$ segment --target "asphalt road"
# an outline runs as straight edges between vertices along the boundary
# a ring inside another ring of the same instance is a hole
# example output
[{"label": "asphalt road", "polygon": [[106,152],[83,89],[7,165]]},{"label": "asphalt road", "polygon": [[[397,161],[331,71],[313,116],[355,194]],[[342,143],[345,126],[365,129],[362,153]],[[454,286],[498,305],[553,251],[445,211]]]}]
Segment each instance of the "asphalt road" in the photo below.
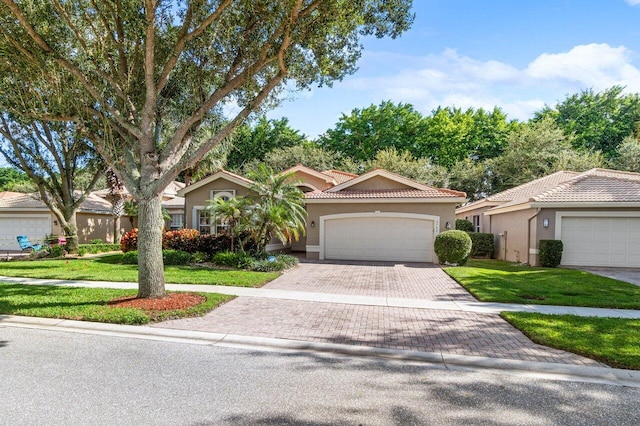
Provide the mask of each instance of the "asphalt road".
[{"label": "asphalt road", "polygon": [[479,371],[454,371],[401,362],[299,354],[288,354],[170,342],[5,327],[0,324],[0,425],[235,425],[253,424],[276,425],[439,425],[443,424],[637,425],[640,418],[640,389],[548,380]]}]

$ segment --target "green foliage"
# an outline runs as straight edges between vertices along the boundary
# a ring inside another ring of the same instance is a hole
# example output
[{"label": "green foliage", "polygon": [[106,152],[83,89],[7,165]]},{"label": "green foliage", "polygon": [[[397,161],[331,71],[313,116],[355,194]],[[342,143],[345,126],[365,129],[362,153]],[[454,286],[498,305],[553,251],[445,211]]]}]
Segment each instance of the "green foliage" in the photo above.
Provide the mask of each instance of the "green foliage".
[{"label": "green foliage", "polygon": [[60,245],[55,245],[48,248],[47,249],[48,253],[48,257],[53,258],[57,258],[62,257],[65,255],[65,251],[64,246]]},{"label": "green foliage", "polygon": [[122,236],[120,244],[121,250],[125,253],[132,251],[137,250],[138,230],[137,228],[133,228],[133,229],[127,232]]},{"label": "green foliage", "polygon": [[494,186],[496,178],[493,172],[488,166],[490,160],[480,161],[475,161],[467,157],[466,159],[456,162],[450,171],[450,188],[459,191],[465,192],[469,200],[473,201],[481,199],[494,192]]},{"label": "green foliage", "polygon": [[210,256],[206,253],[198,251],[198,252],[193,253],[191,257],[191,261],[194,263],[203,263],[209,260]]},{"label": "green foliage", "polygon": [[616,149],[615,159],[613,160],[615,168],[621,170],[635,172],[640,172],[640,139],[628,135]]},{"label": "green foliage", "polygon": [[178,250],[174,250],[170,249],[168,250],[163,250],[163,260],[165,265],[187,265],[190,263],[192,256],[190,253],[184,251]]},{"label": "green foliage", "polygon": [[248,269],[253,262],[253,258],[249,254],[242,252],[238,252],[222,251],[214,254],[212,258],[212,262],[217,265],[225,266],[240,269]]},{"label": "green foliage", "polygon": [[81,246],[78,250],[78,255],[79,257],[83,257],[87,252],[87,249]]},{"label": "green foliage", "polygon": [[137,265],[138,263],[138,254],[137,250],[132,250],[134,251],[127,251],[122,254],[121,259],[121,263],[129,265]]},{"label": "green foliage", "polygon": [[485,256],[489,257],[493,257],[495,252],[494,245],[494,236],[492,233],[488,233],[468,232],[472,242],[472,246],[470,256],[475,257]]},{"label": "green foliage", "polygon": [[[338,153],[329,150],[310,142],[282,148],[277,148],[269,152],[265,155],[263,163],[277,173],[281,172],[299,164],[321,171],[333,169],[337,169],[349,172],[357,172],[358,168],[350,159],[346,159]],[[260,166],[261,162],[256,159],[245,164],[242,171],[246,173],[256,169]]]},{"label": "green foliage", "polygon": [[554,268],[560,265],[562,256],[563,248],[563,244],[561,240],[539,240],[539,261],[541,266]]},{"label": "green foliage", "polygon": [[373,170],[377,168],[381,168],[428,185],[441,188],[449,186],[448,175],[448,171],[444,167],[435,165],[425,158],[416,159],[408,151],[398,152],[394,146],[390,148],[386,148],[377,152],[374,159],[366,162],[364,167],[366,171]]},{"label": "green foliage", "polygon": [[[16,169],[12,167],[0,167],[0,191],[6,191],[23,192],[17,190],[24,184],[31,184],[31,181],[27,174]],[[31,190],[25,192],[33,192],[35,189]]]},{"label": "green foliage", "polygon": [[615,157],[616,148],[622,143],[623,139],[637,131],[637,126],[640,121],[640,96],[636,93],[623,95],[623,86],[614,86],[596,94],[591,88],[568,97],[553,108],[547,107],[536,115],[536,119],[550,116],[566,135],[573,135],[572,143],[574,147],[591,152],[600,151],[608,158]]},{"label": "green foliage", "polygon": [[305,142],[306,136],[298,131],[290,127],[287,118],[275,119],[268,120],[263,116],[252,126],[246,124],[236,129],[233,140],[233,147],[227,157],[227,167],[234,169],[240,169],[247,163],[253,161],[262,162],[268,153],[277,148],[281,149],[287,147],[299,146]]},{"label": "green foliage", "polygon": [[467,232],[456,230],[448,230],[437,235],[434,244],[434,250],[441,264],[444,263],[463,265],[466,261],[471,251],[472,245],[471,239]]},{"label": "green foliage", "polygon": [[471,221],[464,219],[456,219],[455,224],[455,229],[458,230],[468,232],[474,232],[475,230],[473,225]]},{"label": "green foliage", "polygon": [[121,246],[120,244],[90,243],[92,244],[83,244],[79,245],[79,250],[83,250],[83,254],[89,253],[92,254],[96,254],[101,253],[121,250]]},{"label": "green foliage", "polygon": [[103,244],[103,240],[98,238],[99,239],[94,239],[90,241],[90,244]]}]

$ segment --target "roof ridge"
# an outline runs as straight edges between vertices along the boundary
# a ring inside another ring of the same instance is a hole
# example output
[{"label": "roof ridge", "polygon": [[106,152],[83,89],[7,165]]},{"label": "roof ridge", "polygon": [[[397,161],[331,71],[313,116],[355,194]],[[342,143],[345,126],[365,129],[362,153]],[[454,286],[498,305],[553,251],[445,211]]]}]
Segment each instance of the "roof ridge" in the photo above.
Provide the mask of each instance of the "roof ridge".
[{"label": "roof ridge", "polygon": [[[568,171],[562,170],[553,173],[549,175],[543,176],[525,183],[505,190],[495,194],[490,195],[485,198],[489,201],[500,201],[495,199],[495,197],[513,192],[534,186],[541,181],[547,180],[551,180],[551,177],[563,174],[575,174],[576,176],[580,174],[580,172]],[[514,197],[508,200],[513,202]],[[567,180],[573,179],[573,177],[569,179]]]}]

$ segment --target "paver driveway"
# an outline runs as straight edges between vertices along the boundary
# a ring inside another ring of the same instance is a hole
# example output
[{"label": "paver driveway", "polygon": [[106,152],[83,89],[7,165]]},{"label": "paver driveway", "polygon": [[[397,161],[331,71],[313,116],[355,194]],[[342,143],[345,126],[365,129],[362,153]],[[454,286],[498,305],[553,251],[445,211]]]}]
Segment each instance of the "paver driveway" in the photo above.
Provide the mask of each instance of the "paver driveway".
[{"label": "paver driveway", "polygon": [[[240,297],[199,318],[188,318],[159,323],[158,327],[309,341],[360,345],[384,348],[411,350],[534,361],[589,365],[600,365],[593,360],[535,344],[497,315],[444,310],[358,305],[346,303],[328,303],[253,297]],[[439,268],[429,264],[313,262],[304,263],[268,284],[266,288],[336,294],[438,300],[476,300]]]}]

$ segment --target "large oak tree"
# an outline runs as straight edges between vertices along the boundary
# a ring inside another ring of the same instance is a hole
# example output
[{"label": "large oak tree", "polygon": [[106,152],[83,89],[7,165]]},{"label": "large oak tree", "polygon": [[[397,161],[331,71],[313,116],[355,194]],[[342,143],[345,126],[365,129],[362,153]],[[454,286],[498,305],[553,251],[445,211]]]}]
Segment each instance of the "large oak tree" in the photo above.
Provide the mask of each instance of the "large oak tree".
[{"label": "large oak tree", "polygon": [[[0,74],[7,76],[0,88],[8,101],[0,107],[44,119],[74,122],[127,187],[139,204],[139,297],[161,297],[165,292],[161,245],[162,222],[161,195],[164,188],[183,170],[194,166],[205,154],[222,141],[252,112],[269,103],[283,87],[301,89],[316,83],[328,85],[354,71],[362,48],[359,39],[367,35],[396,37],[411,25],[410,0],[198,0],[173,1],[151,0],[62,0],[40,1],[0,0]],[[237,113],[221,122],[222,106],[234,103]],[[213,135],[203,137],[199,130],[224,121]],[[59,82],[73,80],[68,90]]]}]

